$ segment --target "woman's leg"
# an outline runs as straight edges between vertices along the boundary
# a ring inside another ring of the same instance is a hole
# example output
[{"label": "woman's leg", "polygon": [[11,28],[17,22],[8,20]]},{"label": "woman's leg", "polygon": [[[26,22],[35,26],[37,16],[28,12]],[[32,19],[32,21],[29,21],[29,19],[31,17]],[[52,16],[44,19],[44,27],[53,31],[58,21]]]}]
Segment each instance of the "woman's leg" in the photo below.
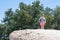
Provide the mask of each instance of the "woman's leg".
[{"label": "woman's leg", "polygon": [[44,29],[44,26],[41,26],[41,29]]},{"label": "woman's leg", "polygon": [[41,29],[44,29],[44,22],[42,22],[41,27]]}]

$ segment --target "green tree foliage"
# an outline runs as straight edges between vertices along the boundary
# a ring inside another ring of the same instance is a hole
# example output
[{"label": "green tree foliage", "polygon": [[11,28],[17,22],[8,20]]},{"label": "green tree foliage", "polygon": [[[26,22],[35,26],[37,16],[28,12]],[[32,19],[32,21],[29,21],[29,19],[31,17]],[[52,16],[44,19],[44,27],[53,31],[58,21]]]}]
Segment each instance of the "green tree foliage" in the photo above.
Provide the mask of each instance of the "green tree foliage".
[{"label": "green tree foliage", "polygon": [[[27,5],[22,2],[19,4],[19,8],[15,10],[17,11],[13,12],[12,9],[9,9],[9,10],[5,12],[5,19],[4,17],[3,22],[10,26],[14,28],[14,30],[18,29],[22,29],[33,28],[37,28],[38,24],[39,26],[38,22],[39,14],[40,16],[42,9],[43,11],[43,8],[39,1],[36,1],[31,4],[33,5]],[[38,15],[38,16],[37,17],[37,15]]]},{"label": "green tree foliage", "polygon": [[47,6],[44,10],[44,7],[40,2],[39,0],[35,1],[31,4],[33,5],[27,5],[24,3],[23,2],[19,3],[19,8],[14,11],[16,12],[12,11],[12,8],[11,8],[6,11],[5,12],[5,16],[2,21],[4,24],[0,24],[0,39],[3,40],[8,40],[8,37],[11,32],[15,30],[29,29],[35,29],[40,28],[39,21],[39,16],[40,18],[41,14],[45,14],[46,21],[45,28],[46,29],[60,29],[59,25],[60,27],[60,7],[56,7],[54,10],[48,7]]},{"label": "green tree foliage", "polygon": [[44,11],[44,12],[46,19],[46,23],[45,28],[47,29],[54,28],[52,27],[54,18],[52,11],[53,13],[53,10],[47,7],[46,7]]},{"label": "green tree foliage", "polygon": [[8,26],[5,24],[0,24],[0,40],[8,40],[8,32],[9,34]]},{"label": "green tree foliage", "polygon": [[54,19],[55,29],[60,29],[60,7],[58,5],[54,10]]}]

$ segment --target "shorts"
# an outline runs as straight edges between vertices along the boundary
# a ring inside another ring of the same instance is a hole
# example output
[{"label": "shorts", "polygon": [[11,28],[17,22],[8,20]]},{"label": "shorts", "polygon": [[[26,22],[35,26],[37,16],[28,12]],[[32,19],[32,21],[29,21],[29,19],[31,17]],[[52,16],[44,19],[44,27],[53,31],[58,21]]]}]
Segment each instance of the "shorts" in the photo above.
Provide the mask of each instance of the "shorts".
[{"label": "shorts", "polygon": [[44,22],[40,22],[40,26],[43,27],[44,27]]}]

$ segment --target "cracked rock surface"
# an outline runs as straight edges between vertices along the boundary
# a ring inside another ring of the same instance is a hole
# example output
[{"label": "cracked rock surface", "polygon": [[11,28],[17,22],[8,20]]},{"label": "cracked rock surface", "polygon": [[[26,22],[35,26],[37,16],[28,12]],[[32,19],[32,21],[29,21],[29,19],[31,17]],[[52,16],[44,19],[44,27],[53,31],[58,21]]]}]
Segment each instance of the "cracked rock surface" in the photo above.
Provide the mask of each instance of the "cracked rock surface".
[{"label": "cracked rock surface", "polygon": [[9,36],[9,40],[60,40],[60,30],[54,30],[44,29],[46,30],[38,29],[27,29],[25,30],[21,30],[13,31]]}]

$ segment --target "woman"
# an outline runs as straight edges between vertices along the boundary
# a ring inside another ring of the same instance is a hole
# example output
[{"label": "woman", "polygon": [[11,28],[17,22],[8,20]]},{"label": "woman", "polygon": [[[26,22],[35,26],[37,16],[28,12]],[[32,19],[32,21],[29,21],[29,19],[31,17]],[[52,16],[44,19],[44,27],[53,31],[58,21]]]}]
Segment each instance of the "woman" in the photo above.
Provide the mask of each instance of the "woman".
[{"label": "woman", "polygon": [[44,26],[46,22],[46,20],[44,16],[45,15],[41,15],[41,18],[40,16],[39,21],[41,29],[44,29]]}]

